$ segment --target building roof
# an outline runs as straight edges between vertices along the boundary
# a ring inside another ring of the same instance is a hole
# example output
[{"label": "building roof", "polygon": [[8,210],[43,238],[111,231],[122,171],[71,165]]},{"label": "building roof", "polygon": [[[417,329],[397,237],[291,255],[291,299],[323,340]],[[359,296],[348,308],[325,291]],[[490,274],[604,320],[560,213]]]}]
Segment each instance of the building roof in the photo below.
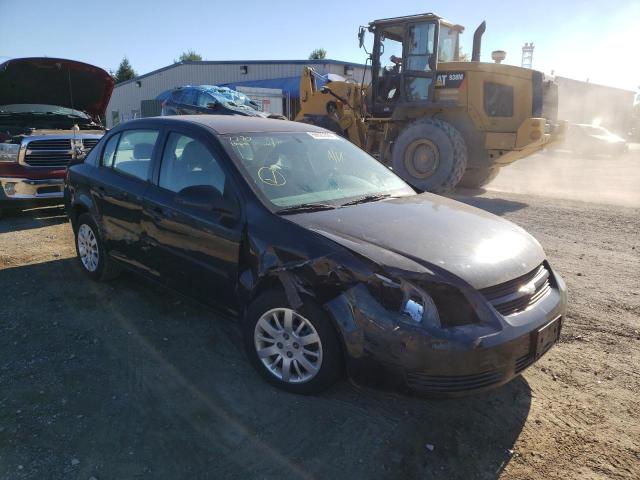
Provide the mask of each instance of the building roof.
[{"label": "building roof", "polygon": [[182,65],[254,65],[259,64],[263,65],[268,64],[275,65],[284,64],[307,65],[325,65],[329,64],[340,65],[346,65],[358,67],[366,67],[366,65],[357,63],[329,59],[315,60],[306,59],[308,60],[235,60],[213,61],[187,61],[175,63],[138,76],[133,79],[118,83],[115,87],[116,89],[124,85],[138,81],[142,79],[170,69],[176,68]]},{"label": "building roof", "polygon": [[270,119],[259,117],[252,117],[237,115],[179,115],[175,116],[155,117],[138,119],[123,123],[119,126],[130,126],[131,123],[137,122],[167,124],[178,122],[191,123],[203,126],[213,131],[218,134],[234,134],[268,132],[324,132],[325,130],[316,126],[304,123],[285,120],[274,119]]}]

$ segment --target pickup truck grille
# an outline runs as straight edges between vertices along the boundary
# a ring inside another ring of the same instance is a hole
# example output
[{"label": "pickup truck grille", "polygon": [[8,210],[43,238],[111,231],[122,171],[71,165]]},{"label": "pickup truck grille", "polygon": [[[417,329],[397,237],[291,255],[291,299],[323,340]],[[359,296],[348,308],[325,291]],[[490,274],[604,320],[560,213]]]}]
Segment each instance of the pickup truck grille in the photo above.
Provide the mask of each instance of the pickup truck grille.
[{"label": "pickup truck grille", "polygon": [[88,153],[99,141],[99,139],[83,139],[83,144],[85,151],[85,153]]},{"label": "pickup truck grille", "polygon": [[551,285],[549,280],[550,274],[544,264],[543,264],[527,274],[505,283],[479,290],[498,312],[504,315],[511,315],[526,310],[534,305],[547,295],[551,290]]},{"label": "pickup truck grille", "polygon": [[[24,158],[25,164],[34,167],[66,167],[69,162],[76,156],[73,148],[71,138],[67,139],[53,139],[31,140],[26,146],[26,152]],[[82,140],[85,153],[87,153],[98,143],[99,139],[91,138],[86,138]]]}]

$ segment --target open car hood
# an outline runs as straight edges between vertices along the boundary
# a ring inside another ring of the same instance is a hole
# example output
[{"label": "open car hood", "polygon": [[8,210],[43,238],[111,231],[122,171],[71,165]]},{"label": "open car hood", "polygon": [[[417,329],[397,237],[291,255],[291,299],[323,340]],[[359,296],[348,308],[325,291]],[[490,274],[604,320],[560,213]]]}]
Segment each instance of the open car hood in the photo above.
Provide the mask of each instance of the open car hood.
[{"label": "open car hood", "polygon": [[15,104],[44,104],[60,106],[84,111],[95,119],[104,115],[114,87],[114,79],[104,70],[98,67],[77,61],[53,58],[20,58],[6,61],[0,65],[0,105]]}]

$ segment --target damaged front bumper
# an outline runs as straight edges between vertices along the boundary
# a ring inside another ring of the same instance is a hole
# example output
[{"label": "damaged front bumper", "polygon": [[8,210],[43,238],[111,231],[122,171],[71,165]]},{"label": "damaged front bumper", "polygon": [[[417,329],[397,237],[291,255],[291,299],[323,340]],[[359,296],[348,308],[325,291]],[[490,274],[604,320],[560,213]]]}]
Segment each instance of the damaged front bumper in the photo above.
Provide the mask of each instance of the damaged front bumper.
[{"label": "damaged front bumper", "polygon": [[481,392],[507,383],[542,356],[558,339],[566,307],[566,287],[559,275],[553,274],[553,289],[531,308],[513,315],[502,315],[490,306],[478,291],[471,303],[477,306],[482,302],[482,308],[475,308],[479,318],[479,323],[447,328],[429,328],[409,324],[397,314],[386,309],[372,296],[366,286],[359,284],[325,305],[342,334],[346,350],[347,366],[350,376],[376,386],[407,389],[416,393],[449,397]]}]

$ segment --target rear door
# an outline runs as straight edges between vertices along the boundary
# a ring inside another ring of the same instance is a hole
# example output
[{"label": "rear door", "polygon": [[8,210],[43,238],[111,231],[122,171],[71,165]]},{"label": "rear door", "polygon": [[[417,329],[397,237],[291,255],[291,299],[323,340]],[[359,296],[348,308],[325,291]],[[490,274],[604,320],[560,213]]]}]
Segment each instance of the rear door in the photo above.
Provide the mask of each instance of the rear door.
[{"label": "rear door", "polygon": [[241,233],[241,221],[217,213],[178,204],[175,200],[177,193],[186,187],[198,185],[209,185],[218,189],[223,196],[238,198],[234,185],[228,174],[225,155],[205,135],[199,136],[187,130],[176,129],[167,133],[159,170],[155,174],[155,180],[146,192],[143,219],[145,234],[144,247],[150,268],[158,272],[169,286],[198,297],[205,302],[229,305],[232,309],[236,289]]},{"label": "rear door", "polygon": [[137,264],[140,253],[141,223],[143,196],[149,185],[152,160],[159,138],[159,129],[140,129],[122,130],[107,141],[100,160],[99,173],[92,185],[91,192],[96,205],[106,241],[112,255],[131,264]]},{"label": "rear door", "polygon": [[193,88],[186,88],[180,91],[180,103],[178,106],[178,114],[183,115],[191,115],[197,113],[197,101],[198,91]]}]

